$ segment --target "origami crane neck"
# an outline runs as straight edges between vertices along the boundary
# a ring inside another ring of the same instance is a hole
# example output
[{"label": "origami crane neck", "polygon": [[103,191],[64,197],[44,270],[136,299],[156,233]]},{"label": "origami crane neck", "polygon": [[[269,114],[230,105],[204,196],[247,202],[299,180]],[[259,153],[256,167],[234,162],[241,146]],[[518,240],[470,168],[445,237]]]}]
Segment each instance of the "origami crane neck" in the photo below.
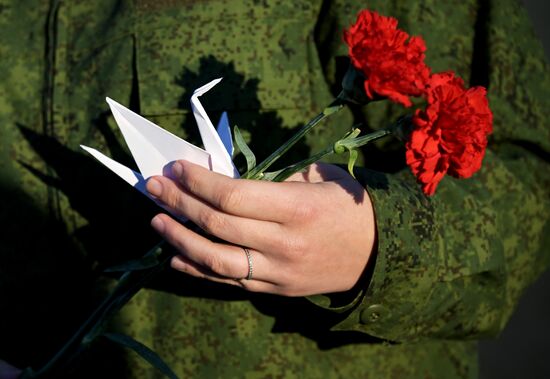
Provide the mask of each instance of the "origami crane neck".
[{"label": "origami crane neck", "polygon": [[226,147],[223,143],[198,98],[208,91],[223,79],[219,78],[214,80],[207,84],[195,90],[191,98],[191,104],[194,116],[196,120],[204,147],[207,152],[216,157],[216,159],[212,159],[212,167],[213,171],[221,173],[231,177],[237,177],[240,175],[232,163],[232,159],[228,152]]}]

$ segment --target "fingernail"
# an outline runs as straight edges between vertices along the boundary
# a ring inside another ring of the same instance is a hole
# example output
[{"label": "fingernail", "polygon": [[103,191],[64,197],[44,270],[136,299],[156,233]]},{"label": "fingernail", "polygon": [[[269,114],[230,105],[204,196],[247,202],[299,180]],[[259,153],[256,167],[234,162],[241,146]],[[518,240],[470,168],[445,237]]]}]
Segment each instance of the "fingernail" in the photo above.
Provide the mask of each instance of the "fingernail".
[{"label": "fingernail", "polygon": [[157,180],[153,178],[152,178],[147,181],[146,187],[148,192],[152,195],[159,198],[162,193],[162,184]]},{"label": "fingernail", "polygon": [[173,173],[176,177],[180,177],[181,176],[183,171],[183,167],[182,167],[181,163],[177,162],[175,162],[172,167],[172,171]]},{"label": "fingernail", "polygon": [[159,216],[155,216],[151,221],[151,226],[159,233],[163,233],[164,231],[165,226],[163,221]]}]

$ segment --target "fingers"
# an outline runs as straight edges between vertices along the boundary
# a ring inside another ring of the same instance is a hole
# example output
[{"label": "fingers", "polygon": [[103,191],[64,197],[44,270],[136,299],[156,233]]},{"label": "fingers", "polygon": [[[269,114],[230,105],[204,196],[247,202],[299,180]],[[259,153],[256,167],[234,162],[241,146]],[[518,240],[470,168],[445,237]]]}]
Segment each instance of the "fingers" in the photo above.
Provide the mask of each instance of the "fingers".
[{"label": "fingers", "polygon": [[297,200],[298,189],[290,183],[273,183],[256,180],[237,180],[208,170],[184,160],[176,162],[173,166],[173,173],[184,189],[214,207],[226,213],[238,216],[260,220],[280,222],[286,221],[285,216],[292,212],[299,204]]},{"label": "fingers", "polygon": [[[152,219],[151,226],[181,253],[183,258],[174,261],[178,268],[195,276],[204,277],[215,281],[244,278],[248,277],[249,267],[247,256],[242,247],[214,242],[190,230],[166,215],[161,214]],[[274,273],[267,258],[255,250],[250,250],[253,270],[253,280],[259,281],[270,282],[274,281]]]},{"label": "fingers", "polygon": [[147,187],[149,192],[163,202],[176,213],[183,215],[195,223],[202,229],[209,233],[229,242],[237,244],[262,248],[271,241],[272,241],[280,228],[278,224],[270,222],[240,217],[220,211],[211,205],[181,189],[176,182],[164,177],[156,177],[148,180]]},{"label": "fingers", "polygon": [[172,268],[196,277],[220,283],[238,286],[246,290],[253,292],[274,292],[275,287],[273,284],[254,279],[250,280],[242,279],[234,279],[226,278],[216,274],[207,268],[199,265],[186,257],[180,255],[172,258],[171,264]]}]

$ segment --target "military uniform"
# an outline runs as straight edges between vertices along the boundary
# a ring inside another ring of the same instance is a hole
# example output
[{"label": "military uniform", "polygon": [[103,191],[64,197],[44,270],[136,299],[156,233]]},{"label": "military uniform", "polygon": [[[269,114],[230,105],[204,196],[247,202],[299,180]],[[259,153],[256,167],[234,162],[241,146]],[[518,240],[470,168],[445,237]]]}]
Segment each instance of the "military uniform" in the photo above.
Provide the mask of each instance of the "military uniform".
[{"label": "military uniform", "polygon": [[[141,196],[82,152],[78,144],[97,147],[125,164],[130,158],[103,99],[109,95],[163,127],[191,140],[198,139],[188,102],[192,90],[220,75],[225,80],[203,99],[213,120],[226,109],[233,125],[237,123],[260,157],[265,156],[289,136],[291,131],[329,103],[339,88],[338,76],[347,63],[337,57],[347,54],[341,31],[353,22],[358,10],[365,7],[399,18],[400,26],[411,34],[423,36],[428,44],[427,62],[436,72],[451,69],[473,85],[486,85],[495,119],[494,132],[481,171],[468,180],[443,179],[434,197],[425,197],[404,164],[402,147],[391,139],[363,149],[363,162],[369,169],[358,173],[374,201],[378,234],[377,255],[359,287],[341,297],[288,298],[250,293],[172,272],[139,293],[113,322],[112,329],[128,333],[158,352],[181,377],[388,377],[477,377],[477,338],[494,336],[504,327],[522,291],[549,265],[549,225],[550,77],[541,49],[528,23],[526,14],[515,1],[371,1],[363,4],[349,1],[298,1],[54,0],[37,2],[0,0],[0,176],[2,236],[0,259],[0,357],[20,366],[40,366],[75,330],[110,283],[100,273],[104,267],[144,253],[158,239],[147,224],[155,209]],[[286,158],[288,163],[322,148],[344,134],[355,120],[366,122],[366,129],[377,129],[408,110],[381,101],[340,114],[315,130]],[[78,377],[114,376],[155,377],[160,375],[133,354],[123,357],[122,352],[100,341],[80,364]]]}]

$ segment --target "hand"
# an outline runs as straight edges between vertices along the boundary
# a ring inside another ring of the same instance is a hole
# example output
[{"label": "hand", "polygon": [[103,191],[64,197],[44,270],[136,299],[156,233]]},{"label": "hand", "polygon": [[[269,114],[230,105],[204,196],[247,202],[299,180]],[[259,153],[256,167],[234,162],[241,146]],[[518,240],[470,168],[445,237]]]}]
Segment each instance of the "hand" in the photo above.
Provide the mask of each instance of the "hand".
[{"label": "hand", "polygon": [[[301,296],[345,291],[351,289],[359,279],[370,257],[375,238],[375,225],[372,205],[369,196],[362,186],[345,171],[334,165],[317,164],[310,166],[307,172],[296,174],[283,183],[237,179],[233,179],[210,171],[186,161],[174,163],[172,172],[177,181],[161,176],[151,178],[147,184],[147,190],[177,214],[185,216],[209,234],[228,242],[215,242],[190,230],[165,214],[158,214],[151,222],[154,229],[179,251],[180,255],[174,257],[171,263],[173,268],[197,277],[234,285],[239,285],[250,291],[264,292],[290,296]],[[248,248],[251,256],[253,272],[253,279],[247,280],[249,265],[243,246]]]}]

